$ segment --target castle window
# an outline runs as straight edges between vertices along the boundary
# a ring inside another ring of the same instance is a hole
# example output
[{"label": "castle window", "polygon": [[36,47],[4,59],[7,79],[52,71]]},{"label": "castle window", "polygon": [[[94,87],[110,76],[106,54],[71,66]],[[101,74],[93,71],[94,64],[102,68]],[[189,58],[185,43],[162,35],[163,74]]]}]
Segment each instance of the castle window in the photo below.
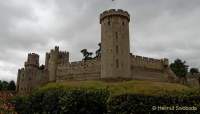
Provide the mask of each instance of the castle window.
[{"label": "castle window", "polygon": [[119,68],[119,60],[117,58],[116,63],[116,68]]},{"label": "castle window", "polygon": [[111,18],[109,18],[108,21],[108,25],[111,25]]},{"label": "castle window", "polygon": [[110,25],[110,21],[108,21],[108,25]]},{"label": "castle window", "polygon": [[123,21],[122,23],[123,27],[125,24]]},{"label": "castle window", "polygon": [[117,46],[116,46],[116,53],[117,55],[119,51],[119,47]]},{"label": "castle window", "polygon": [[115,35],[116,33],[116,39],[118,42],[118,33],[116,31]]},{"label": "castle window", "polygon": [[134,68],[134,66],[132,64],[131,67],[132,71]]}]

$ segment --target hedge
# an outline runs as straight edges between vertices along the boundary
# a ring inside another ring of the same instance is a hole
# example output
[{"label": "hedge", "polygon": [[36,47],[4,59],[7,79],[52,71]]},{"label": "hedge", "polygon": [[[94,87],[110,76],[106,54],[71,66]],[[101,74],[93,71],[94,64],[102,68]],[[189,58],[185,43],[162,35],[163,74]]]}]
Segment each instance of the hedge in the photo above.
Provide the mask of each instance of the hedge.
[{"label": "hedge", "polygon": [[[91,89],[77,88],[72,89],[56,88],[52,88],[54,89],[40,90],[36,91],[28,97],[24,97],[20,96],[13,99],[10,101],[15,105],[16,109],[15,110],[20,114],[120,114],[151,113],[167,113],[172,114],[177,112],[188,113],[193,113],[197,114],[200,113],[200,96],[199,91],[186,92],[178,95],[167,95],[153,96],[149,95],[133,94],[125,93],[120,95],[112,96],[107,89]],[[161,110],[161,109],[158,110],[159,107],[177,107],[175,106],[183,107],[187,106],[188,107],[194,107],[198,109],[194,110],[187,111],[185,110],[181,111],[176,111],[176,109],[170,111],[170,109]],[[156,107],[158,109],[151,109]]]},{"label": "hedge", "polygon": [[108,104],[108,106],[109,114],[122,114],[149,113],[149,112],[154,113],[162,113],[160,112],[166,113],[173,114],[176,112],[180,112],[190,114],[194,113],[196,114],[200,113],[200,96],[165,96],[167,95],[159,96],[149,96],[133,94],[123,94],[125,95],[120,95],[112,97]]},{"label": "hedge", "polygon": [[49,89],[51,90],[41,91],[37,91],[28,97],[17,97],[11,100],[11,103],[15,104],[16,110],[19,114],[103,114],[107,112],[107,103],[106,105],[109,95],[110,97],[109,92],[105,89],[73,89],[69,90],[61,89]]}]

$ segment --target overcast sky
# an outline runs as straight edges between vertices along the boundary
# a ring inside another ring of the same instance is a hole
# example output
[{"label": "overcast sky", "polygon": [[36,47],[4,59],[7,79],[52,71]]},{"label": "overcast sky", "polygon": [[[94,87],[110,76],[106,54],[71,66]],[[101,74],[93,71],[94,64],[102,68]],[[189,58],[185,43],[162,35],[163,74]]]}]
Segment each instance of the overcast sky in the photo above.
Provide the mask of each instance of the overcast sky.
[{"label": "overcast sky", "polygon": [[126,10],[130,13],[131,17],[130,30],[130,36],[131,52],[138,55],[157,58],[161,58],[165,57],[170,59],[171,62],[176,58],[180,58],[187,61],[188,65],[200,68],[200,0],[117,0],[113,3],[112,0],[1,0],[0,3],[0,68],[0,80],[16,80],[17,76],[17,70],[21,67],[23,67],[24,62],[27,58],[27,53],[34,52],[40,54],[40,60],[41,64],[44,64],[45,53],[56,45],[60,46],[60,50],[65,50],[70,52],[70,60],[73,61],[81,60],[82,56],[80,52],[81,49],[86,48],[90,51],[95,51],[98,47],[97,45],[100,40],[100,33],[99,14],[108,9],[114,8]]}]

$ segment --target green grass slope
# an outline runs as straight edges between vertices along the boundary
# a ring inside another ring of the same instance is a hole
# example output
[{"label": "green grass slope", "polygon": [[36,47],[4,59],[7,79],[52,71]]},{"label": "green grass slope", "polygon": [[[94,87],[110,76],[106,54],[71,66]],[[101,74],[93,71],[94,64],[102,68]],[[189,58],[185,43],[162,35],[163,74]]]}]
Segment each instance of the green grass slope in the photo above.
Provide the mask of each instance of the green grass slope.
[{"label": "green grass slope", "polygon": [[145,81],[133,80],[133,81],[115,82],[96,81],[68,81],[56,83],[50,83],[40,88],[44,90],[54,88],[58,88],[62,87],[68,89],[78,88],[97,89],[101,89],[101,88],[105,89],[105,88],[109,90],[109,92],[110,90],[112,95],[117,95],[126,93],[141,94],[148,95],[152,95],[171,94],[177,94],[186,91],[190,90],[190,88],[186,86],[178,84],[173,83],[159,82]]}]

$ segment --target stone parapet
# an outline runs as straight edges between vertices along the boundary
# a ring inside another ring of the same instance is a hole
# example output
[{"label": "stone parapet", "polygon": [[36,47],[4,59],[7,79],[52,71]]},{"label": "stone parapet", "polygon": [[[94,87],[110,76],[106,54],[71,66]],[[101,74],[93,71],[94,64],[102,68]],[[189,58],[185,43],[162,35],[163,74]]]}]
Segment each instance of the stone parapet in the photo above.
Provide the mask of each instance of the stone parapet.
[{"label": "stone parapet", "polygon": [[100,14],[100,24],[102,21],[103,20],[107,17],[112,16],[121,16],[127,18],[128,21],[130,21],[130,16],[128,12],[120,9],[115,10],[117,9],[109,9],[111,10],[107,10]]}]

